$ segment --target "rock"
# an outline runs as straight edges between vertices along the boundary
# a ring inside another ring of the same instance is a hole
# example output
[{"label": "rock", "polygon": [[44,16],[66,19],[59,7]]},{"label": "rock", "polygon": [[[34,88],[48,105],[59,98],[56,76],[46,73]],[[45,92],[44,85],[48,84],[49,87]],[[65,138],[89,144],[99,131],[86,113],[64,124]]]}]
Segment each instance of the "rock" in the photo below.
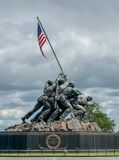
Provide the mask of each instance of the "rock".
[{"label": "rock", "polygon": [[76,119],[72,118],[72,119],[65,121],[56,121],[49,124],[41,122],[40,123],[36,122],[31,124],[27,123],[24,123],[9,127],[5,129],[6,132],[15,131],[28,131],[26,132],[33,131],[78,131],[82,132],[80,131],[91,132],[100,132],[102,131],[99,127],[96,122],[80,122]]},{"label": "rock", "polygon": [[67,131],[66,122],[64,122],[56,121],[52,123],[52,125],[55,131]]},{"label": "rock", "polygon": [[92,122],[91,124],[92,124],[97,132],[101,132],[102,131],[100,127],[98,126],[96,122]]},{"label": "rock", "polygon": [[78,120],[77,119],[73,119],[68,121],[67,122],[67,126],[68,130],[75,131],[79,131],[80,130],[81,132],[82,128]]}]

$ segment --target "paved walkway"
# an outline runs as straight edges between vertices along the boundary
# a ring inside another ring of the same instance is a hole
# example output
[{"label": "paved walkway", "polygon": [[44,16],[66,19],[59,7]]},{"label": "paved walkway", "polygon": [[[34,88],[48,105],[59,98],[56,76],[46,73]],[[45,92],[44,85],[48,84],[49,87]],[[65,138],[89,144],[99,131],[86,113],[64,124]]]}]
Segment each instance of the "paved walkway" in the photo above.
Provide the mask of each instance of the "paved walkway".
[{"label": "paved walkway", "polygon": [[0,157],[0,160],[119,160],[119,157]]}]

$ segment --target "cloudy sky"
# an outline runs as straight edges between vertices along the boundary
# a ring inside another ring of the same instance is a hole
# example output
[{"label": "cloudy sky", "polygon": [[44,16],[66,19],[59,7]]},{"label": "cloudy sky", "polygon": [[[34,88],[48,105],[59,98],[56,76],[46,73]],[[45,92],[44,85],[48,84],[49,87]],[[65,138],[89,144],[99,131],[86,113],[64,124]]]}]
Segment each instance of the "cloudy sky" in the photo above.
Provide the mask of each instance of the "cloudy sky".
[{"label": "cloudy sky", "polygon": [[115,129],[119,131],[119,76],[118,72],[119,68],[119,1],[117,0],[42,0],[0,0],[0,75],[0,131],[7,127],[21,122],[21,117],[31,109],[35,104],[37,99],[42,93],[45,82],[49,79],[55,79],[60,70],[52,53],[48,48],[46,54],[48,59],[44,59],[40,52],[37,40],[37,21],[36,17],[39,16],[60,61],[66,75],[68,75],[69,80],[73,80],[78,88],[83,92],[93,97],[94,101],[101,104],[104,112],[108,113],[108,116],[115,120],[117,125]]}]

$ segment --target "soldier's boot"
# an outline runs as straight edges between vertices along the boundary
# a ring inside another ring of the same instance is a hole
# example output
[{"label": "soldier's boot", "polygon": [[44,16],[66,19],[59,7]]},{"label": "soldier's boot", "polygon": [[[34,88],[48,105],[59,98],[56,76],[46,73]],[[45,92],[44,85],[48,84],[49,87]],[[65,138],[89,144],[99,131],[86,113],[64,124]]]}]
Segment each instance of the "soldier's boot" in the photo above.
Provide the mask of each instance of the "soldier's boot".
[{"label": "soldier's boot", "polygon": [[[27,123],[26,122],[25,120],[29,118],[31,116],[31,112],[27,113],[24,117],[21,118],[23,123]],[[30,113],[30,114],[29,115],[29,113]]]},{"label": "soldier's boot", "polygon": [[47,121],[47,123],[50,123],[54,121],[54,120],[58,115],[60,111],[60,109],[58,107],[51,115]]},{"label": "soldier's boot", "polygon": [[26,123],[25,118],[25,117],[20,118],[22,119],[22,123]]},{"label": "soldier's boot", "polygon": [[37,122],[45,122],[45,119],[50,112],[51,110],[51,108],[44,110],[40,116],[38,117]]},{"label": "soldier's boot", "polygon": [[31,111],[29,112],[25,115],[25,116],[21,118],[23,123],[27,123],[26,122],[25,120],[29,118],[32,114],[31,112],[33,112]]},{"label": "soldier's boot", "polygon": [[26,114],[25,116],[21,118],[23,123],[26,123],[26,121],[24,121],[30,117],[29,114]]}]

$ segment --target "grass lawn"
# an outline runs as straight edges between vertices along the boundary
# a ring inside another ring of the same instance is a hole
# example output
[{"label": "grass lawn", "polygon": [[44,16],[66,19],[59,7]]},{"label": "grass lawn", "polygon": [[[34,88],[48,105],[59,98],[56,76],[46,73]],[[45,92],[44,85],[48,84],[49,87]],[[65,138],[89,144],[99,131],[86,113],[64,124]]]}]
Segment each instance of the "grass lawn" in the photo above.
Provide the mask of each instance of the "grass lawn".
[{"label": "grass lawn", "polygon": [[4,156],[8,156],[19,157],[17,156],[21,157],[19,156],[24,157],[31,156],[35,157],[39,156],[43,157],[47,156],[45,157],[63,157],[61,156],[66,157],[76,157],[74,156],[84,157],[91,156],[89,157],[98,156],[119,156],[119,152],[71,152],[67,153],[61,152],[63,153],[53,152],[55,153],[51,152],[52,153],[44,152],[45,153],[41,152],[43,153],[39,152],[33,152],[21,153],[23,152],[19,153],[21,152],[17,153],[19,152],[13,153],[8,152],[6,153],[0,153],[1,158],[2,157]]}]

